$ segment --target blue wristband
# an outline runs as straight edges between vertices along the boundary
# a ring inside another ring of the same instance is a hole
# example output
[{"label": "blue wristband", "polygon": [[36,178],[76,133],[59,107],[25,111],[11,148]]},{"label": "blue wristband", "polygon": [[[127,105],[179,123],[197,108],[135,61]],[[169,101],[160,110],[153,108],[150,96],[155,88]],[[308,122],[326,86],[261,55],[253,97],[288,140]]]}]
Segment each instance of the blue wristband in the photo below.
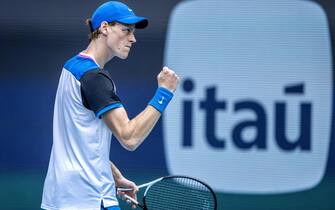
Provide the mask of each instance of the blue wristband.
[{"label": "blue wristband", "polygon": [[159,87],[156,91],[155,95],[149,103],[149,105],[153,106],[156,109],[160,112],[162,113],[164,111],[171,100],[173,96],[173,93],[167,89],[162,87]]}]

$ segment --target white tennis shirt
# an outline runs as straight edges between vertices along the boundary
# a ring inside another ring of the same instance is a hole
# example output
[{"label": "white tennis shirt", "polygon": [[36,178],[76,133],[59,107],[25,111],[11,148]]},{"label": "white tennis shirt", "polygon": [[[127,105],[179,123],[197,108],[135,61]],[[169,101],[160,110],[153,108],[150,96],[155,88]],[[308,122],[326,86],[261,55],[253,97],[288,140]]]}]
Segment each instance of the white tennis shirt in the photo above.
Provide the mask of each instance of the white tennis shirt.
[{"label": "white tennis shirt", "polygon": [[120,101],[115,93],[115,86],[108,73],[100,68],[91,56],[81,53],[68,61],[63,68],[60,79],[55,100],[53,126],[53,143],[48,170],[44,185],[41,208],[49,210],[100,210],[102,201],[105,207],[117,205],[116,191],[109,160],[109,156],[112,133],[101,118],[99,117],[108,110],[122,106]]}]

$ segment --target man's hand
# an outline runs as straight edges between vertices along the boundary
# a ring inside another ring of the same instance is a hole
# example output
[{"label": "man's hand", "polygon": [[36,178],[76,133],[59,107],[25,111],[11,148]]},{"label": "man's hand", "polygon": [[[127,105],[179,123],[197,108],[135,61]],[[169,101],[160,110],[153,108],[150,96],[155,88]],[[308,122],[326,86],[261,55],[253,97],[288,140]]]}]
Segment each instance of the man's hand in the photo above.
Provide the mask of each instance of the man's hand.
[{"label": "man's hand", "polygon": [[180,79],[178,75],[172,70],[167,67],[164,67],[162,71],[158,74],[157,78],[159,87],[163,87],[171,91],[171,92],[175,92],[176,89]]},{"label": "man's hand", "polygon": [[[136,184],[133,182],[127,179],[122,176],[115,180],[116,187],[121,188],[128,188],[133,189],[132,191],[122,192],[118,192],[118,196],[120,196],[123,200],[124,198],[124,194],[126,194],[136,200],[137,200],[137,198],[136,194],[139,190]],[[134,204],[133,203],[132,208],[136,208],[136,205]],[[131,201],[127,200],[126,199],[127,203],[131,204]]]}]

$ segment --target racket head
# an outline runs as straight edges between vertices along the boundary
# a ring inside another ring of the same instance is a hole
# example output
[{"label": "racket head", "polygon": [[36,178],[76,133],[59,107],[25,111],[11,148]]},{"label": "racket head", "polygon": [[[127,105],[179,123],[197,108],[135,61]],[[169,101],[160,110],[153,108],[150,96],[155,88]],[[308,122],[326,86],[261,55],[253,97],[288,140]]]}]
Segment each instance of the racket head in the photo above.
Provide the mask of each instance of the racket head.
[{"label": "racket head", "polygon": [[181,210],[179,209],[188,210],[192,210],[196,209],[203,210],[217,210],[217,200],[216,196],[214,192],[210,186],[204,182],[195,178],[186,176],[177,176],[168,176],[164,177],[159,181],[155,182],[147,188],[144,194],[143,202],[145,209],[150,210]]}]

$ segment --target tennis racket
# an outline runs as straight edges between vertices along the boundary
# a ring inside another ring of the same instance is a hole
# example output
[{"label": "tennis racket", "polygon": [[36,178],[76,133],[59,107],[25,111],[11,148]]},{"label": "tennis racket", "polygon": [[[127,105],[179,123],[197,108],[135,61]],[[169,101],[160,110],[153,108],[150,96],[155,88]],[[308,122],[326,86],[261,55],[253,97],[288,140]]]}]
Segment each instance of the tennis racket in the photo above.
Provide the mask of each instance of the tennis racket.
[{"label": "tennis racket", "polygon": [[[217,210],[217,200],[214,191],[205,183],[195,178],[184,176],[166,176],[138,186],[140,189],[146,187],[143,197],[142,204],[129,196],[125,194],[124,197],[129,200],[133,203],[145,210],[195,210],[193,209],[202,210]],[[130,191],[132,189],[121,188],[116,189],[122,192]]]}]

